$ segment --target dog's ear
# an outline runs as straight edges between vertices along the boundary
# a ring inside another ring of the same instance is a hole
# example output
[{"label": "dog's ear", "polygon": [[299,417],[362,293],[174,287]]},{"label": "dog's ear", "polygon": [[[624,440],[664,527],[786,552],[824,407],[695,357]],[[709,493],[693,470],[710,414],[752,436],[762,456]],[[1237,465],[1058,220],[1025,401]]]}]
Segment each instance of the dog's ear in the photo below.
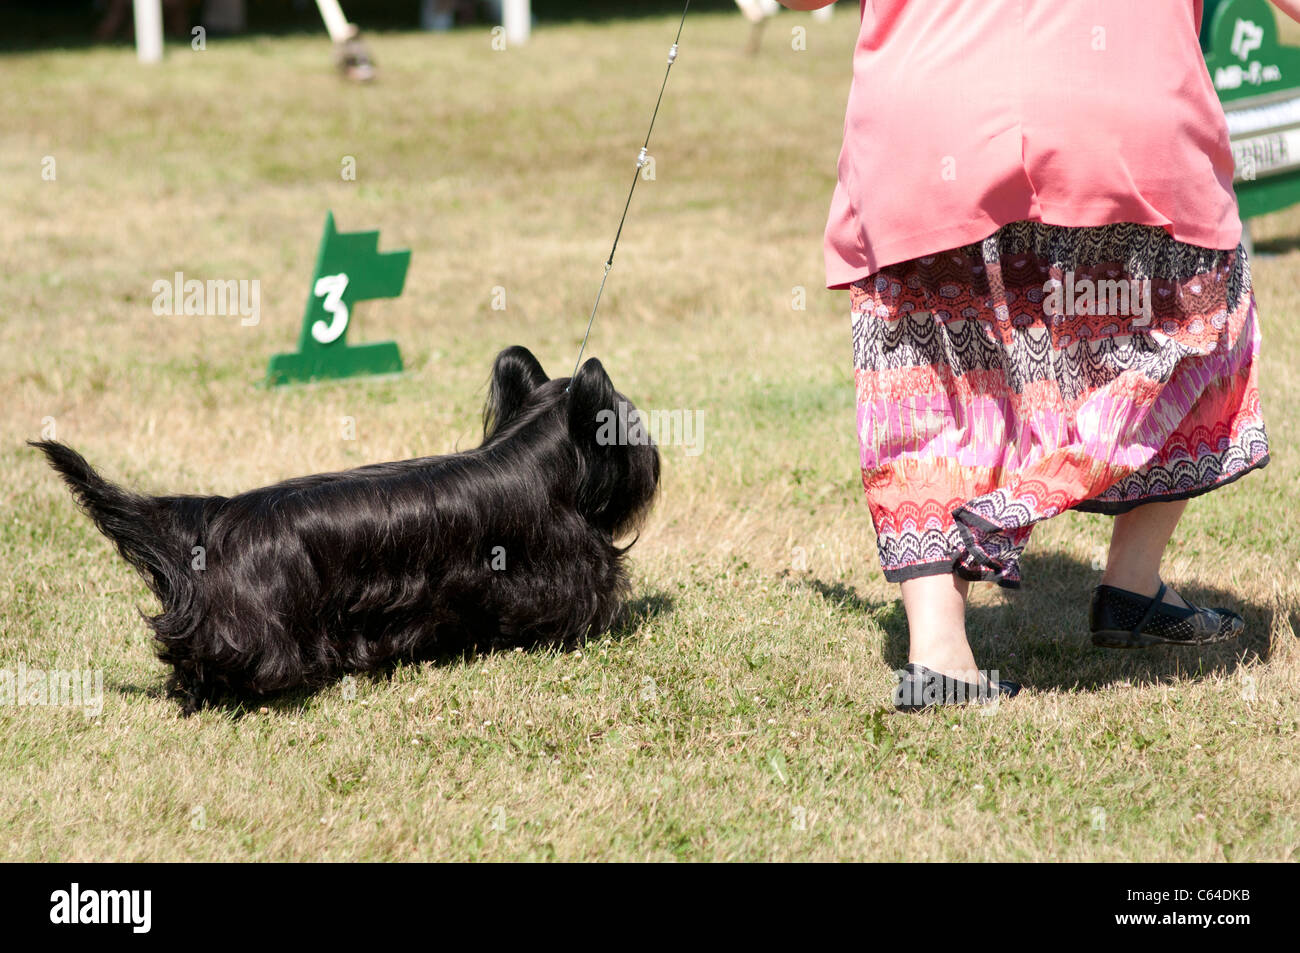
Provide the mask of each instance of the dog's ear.
[{"label": "dog's ear", "polygon": [[596,443],[598,432],[603,425],[608,427],[608,422],[600,418],[602,411],[615,412],[617,393],[601,362],[595,358],[589,358],[570,381],[568,415],[570,432],[574,440],[581,444],[591,445]]},{"label": "dog's ear", "polygon": [[488,396],[483,413],[484,435],[485,439],[516,416],[534,389],[547,382],[548,378],[543,368],[533,354],[524,346],[512,346],[500,352],[494,361]]},{"label": "dog's ear", "polygon": [[641,413],[617,392],[599,360],[592,358],[585,363],[571,381],[568,394],[568,423],[571,439],[578,449],[579,473],[577,500],[580,513],[594,525],[613,537],[634,527],[653,499],[659,478],[659,454],[643,427]]}]

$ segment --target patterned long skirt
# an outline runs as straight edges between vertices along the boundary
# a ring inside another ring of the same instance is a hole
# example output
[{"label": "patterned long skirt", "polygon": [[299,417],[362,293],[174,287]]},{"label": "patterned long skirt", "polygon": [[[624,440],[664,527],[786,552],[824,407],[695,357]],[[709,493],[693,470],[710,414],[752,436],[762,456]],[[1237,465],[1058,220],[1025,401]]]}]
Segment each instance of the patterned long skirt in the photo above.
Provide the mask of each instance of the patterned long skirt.
[{"label": "patterned long skirt", "polygon": [[1223,485],[1268,462],[1268,443],[1256,384],[1260,336],[1246,252],[1209,250],[1177,242],[1160,228],[1132,225],[1073,228],[1021,221],[1004,227],[982,242],[887,267],[850,287],[861,469],[885,576],[890,582],[946,572],[1018,587],[1021,556],[1035,524],[1069,509],[1115,514],[1148,502],[1187,499]]}]

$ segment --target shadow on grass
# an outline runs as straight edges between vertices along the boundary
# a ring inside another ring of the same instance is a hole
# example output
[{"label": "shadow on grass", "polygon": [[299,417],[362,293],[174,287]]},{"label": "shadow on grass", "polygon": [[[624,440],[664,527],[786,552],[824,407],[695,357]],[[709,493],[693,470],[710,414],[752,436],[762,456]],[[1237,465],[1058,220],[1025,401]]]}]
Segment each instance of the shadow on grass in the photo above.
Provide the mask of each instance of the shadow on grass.
[{"label": "shadow on grass", "polygon": [[1256,256],[1281,256],[1300,249],[1300,235],[1279,235],[1268,239],[1260,240],[1255,243],[1254,251]]},{"label": "shadow on grass", "polygon": [[[1085,563],[1062,553],[1029,554],[1023,559],[1024,588],[1007,592],[1007,598],[998,604],[970,606],[967,618],[968,635],[978,664],[1033,690],[1090,691],[1120,682],[1144,685],[1168,684],[1182,679],[1233,674],[1239,667],[1267,660],[1277,607],[1243,600],[1238,593],[1202,585],[1185,585],[1178,590],[1190,603],[1228,608],[1240,613],[1247,623],[1244,635],[1235,641],[1207,646],[1160,646],[1136,650],[1101,649],[1091,644],[1088,623],[1089,601],[1100,574]],[[835,605],[870,616],[883,629],[881,660],[893,670],[907,663],[908,631],[901,599],[883,603],[862,598],[853,588],[809,578],[802,582]],[[1299,632],[1300,613],[1292,612],[1287,621]]]},{"label": "shadow on grass", "polygon": [[[442,666],[471,663],[479,659],[520,647],[532,652],[574,647],[586,644],[587,639],[577,639],[560,646],[550,640],[521,645],[505,641],[484,645],[464,642],[445,646],[414,659],[398,662],[387,668],[373,672],[355,673],[350,677],[373,685],[391,681],[402,669],[427,664]],[[281,713],[312,710],[319,692],[343,680],[337,679],[315,688],[296,689],[265,696],[225,695],[208,709],[222,711],[237,719],[264,709]],[[635,634],[647,622],[672,610],[675,601],[663,591],[651,591],[625,602],[609,631],[599,638],[617,642]],[[106,681],[105,687],[120,694],[141,696],[160,701],[168,700],[163,677],[167,670],[160,666],[158,683],[147,686],[131,683]]]}]

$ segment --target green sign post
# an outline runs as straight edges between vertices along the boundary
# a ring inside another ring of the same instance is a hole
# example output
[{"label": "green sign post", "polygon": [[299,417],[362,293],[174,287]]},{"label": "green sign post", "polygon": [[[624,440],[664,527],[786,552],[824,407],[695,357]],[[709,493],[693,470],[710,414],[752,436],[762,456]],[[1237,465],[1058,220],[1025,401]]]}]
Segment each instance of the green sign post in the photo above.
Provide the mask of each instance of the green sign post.
[{"label": "green sign post", "polygon": [[410,260],[410,250],[378,253],[378,231],[338,233],[332,214],[328,212],[296,352],[273,354],[268,369],[267,384],[276,386],[292,382],[401,372],[403,366],[397,343],[389,341],[350,345],[346,341],[355,303],[365,300],[401,296]]},{"label": "green sign post", "polygon": [[1206,0],[1200,40],[1209,72],[1225,110],[1235,161],[1235,185],[1242,219],[1280,210],[1300,202],[1300,48],[1280,44],[1275,13],[1267,0]]}]

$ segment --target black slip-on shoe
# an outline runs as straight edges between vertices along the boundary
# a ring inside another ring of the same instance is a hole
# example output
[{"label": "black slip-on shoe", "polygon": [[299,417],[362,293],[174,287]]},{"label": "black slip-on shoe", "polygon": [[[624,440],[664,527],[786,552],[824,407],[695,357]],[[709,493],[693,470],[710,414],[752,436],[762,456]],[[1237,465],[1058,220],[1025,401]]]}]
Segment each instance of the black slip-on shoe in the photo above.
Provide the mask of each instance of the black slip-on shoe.
[{"label": "black slip-on shoe", "polygon": [[1136,648],[1160,644],[1201,645],[1227,641],[1237,638],[1244,629],[1244,620],[1236,613],[1224,608],[1180,607],[1162,603],[1168,587],[1162,582],[1156,596],[1148,597],[1112,586],[1098,585],[1093,592],[1090,611],[1091,638],[1094,645],[1110,648]]},{"label": "black slip-on shoe", "polygon": [[917,663],[907,663],[900,674],[900,680],[894,694],[894,704],[897,711],[914,712],[938,705],[989,704],[1001,697],[1012,697],[1020,692],[1021,685],[1008,681],[992,682],[981,675],[979,684],[968,683],[942,674]]}]

